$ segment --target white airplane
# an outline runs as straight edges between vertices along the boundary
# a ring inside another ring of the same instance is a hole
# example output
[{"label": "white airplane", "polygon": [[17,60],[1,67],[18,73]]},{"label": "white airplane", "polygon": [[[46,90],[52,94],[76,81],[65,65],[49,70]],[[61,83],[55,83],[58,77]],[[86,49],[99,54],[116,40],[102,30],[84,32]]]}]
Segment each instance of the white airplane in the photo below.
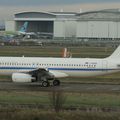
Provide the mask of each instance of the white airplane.
[{"label": "white airplane", "polygon": [[0,74],[7,75],[12,75],[12,78],[13,82],[41,82],[42,86],[44,87],[48,87],[49,85],[49,80],[53,80],[53,85],[56,86],[60,85],[60,80],[59,82],[58,78],[71,77],[89,77],[93,76],[102,75],[113,73],[120,71],[120,45],[111,56],[106,58],[101,59],[93,58],[55,58],[43,57],[45,58],[37,57],[0,57]]}]

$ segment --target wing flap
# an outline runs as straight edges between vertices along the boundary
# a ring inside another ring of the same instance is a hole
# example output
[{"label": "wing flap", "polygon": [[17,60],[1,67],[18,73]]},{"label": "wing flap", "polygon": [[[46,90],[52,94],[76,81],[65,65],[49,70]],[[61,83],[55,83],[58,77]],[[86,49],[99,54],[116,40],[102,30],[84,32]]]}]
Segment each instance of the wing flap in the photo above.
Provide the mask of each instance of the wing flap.
[{"label": "wing flap", "polygon": [[67,73],[53,71],[48,71],[56,78],[64,78],[69,76],[66,74]]}]

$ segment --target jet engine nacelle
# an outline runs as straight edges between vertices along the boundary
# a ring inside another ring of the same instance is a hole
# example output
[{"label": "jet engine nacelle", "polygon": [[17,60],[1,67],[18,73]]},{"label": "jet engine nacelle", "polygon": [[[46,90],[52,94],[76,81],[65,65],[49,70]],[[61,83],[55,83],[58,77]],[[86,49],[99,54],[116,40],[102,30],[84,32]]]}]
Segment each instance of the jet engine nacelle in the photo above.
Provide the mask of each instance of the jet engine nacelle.
[{"label": "jet engine nacelle", "polygon": [[15,82],[22,82],[20,83],[24,82],[23,83],[31,82],[35,81],[35,78],[28,74],[22,73],[13,73],[12,76],[12,81]]}]

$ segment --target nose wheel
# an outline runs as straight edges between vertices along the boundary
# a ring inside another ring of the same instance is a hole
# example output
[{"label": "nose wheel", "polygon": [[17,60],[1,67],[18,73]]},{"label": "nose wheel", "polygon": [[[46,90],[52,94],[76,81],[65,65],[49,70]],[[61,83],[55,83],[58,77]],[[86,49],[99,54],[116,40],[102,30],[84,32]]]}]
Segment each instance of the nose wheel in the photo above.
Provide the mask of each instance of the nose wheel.
[{"label": "nose wheel", "polygon": [[53,81],[53,86],[60,86],[60,81],[56,79]]}]

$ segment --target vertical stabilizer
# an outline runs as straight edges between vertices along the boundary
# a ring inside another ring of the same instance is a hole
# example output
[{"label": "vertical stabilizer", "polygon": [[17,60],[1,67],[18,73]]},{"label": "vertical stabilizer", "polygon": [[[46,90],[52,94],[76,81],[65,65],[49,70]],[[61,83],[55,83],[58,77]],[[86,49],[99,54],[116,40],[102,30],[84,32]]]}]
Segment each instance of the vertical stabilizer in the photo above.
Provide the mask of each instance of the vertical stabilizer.
[{"label": "vertical stabilizer", "polygon": [[62,53],[62,57],[65,58],[71,58],[72,56],[72,54],[66,49],[68,48],[64,48]]},{"label": "vertical stabilizer", "polygon": [[114,52],[113,52],[111,56],[108,57],[110,58],[120,58],[120,44]]},{"label": "vertical stabilizer", "polygon": [[24,33],[27,31],[28,23],[29,22],[25,22],[22,26],[20,30],[19,31],[19,32]]}]

